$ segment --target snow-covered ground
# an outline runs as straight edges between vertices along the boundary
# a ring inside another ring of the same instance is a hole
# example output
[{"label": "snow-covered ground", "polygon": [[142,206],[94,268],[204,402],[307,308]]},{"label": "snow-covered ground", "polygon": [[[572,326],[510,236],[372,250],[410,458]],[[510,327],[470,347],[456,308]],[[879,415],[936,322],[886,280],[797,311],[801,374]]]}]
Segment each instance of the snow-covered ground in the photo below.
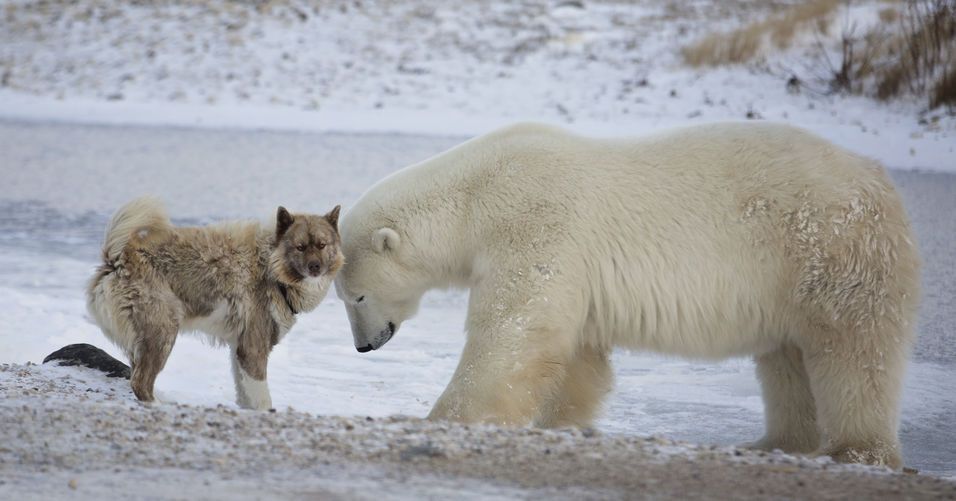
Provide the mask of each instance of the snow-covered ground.
[{"label": "snow-covered ground", "polygon": [[1,499],[298,499],[414,500],[427,499],[497,500],[510,499],[601,500],[645,498],[650,499],[871,499],[889,496],[911,499],[948,499],[956,495],[956,482],[925,475],[892,474],[887,468],[836,464],[828,457],[802,458],[784,454],[677,442],[663,437],[603,434],[592,430],[551,430],[437,423],[401,415],[387,418],[324,416],[286,410],[270,413],[178,404],[143,405],[134,401],[126,380],[104,379],[101,373],[83,368],[0,364],[0,479]]},{"label": "snow-covered ground", "polygon": [[[151,193],[168,200],[171,214],[180,223],[204,223],[219,219],[271,214],[279,203],[298,210],[323,211],[340,202],[346,208],[376,179],[455,144],[461,139],[402,135],[298,133],[0,123],[0,166],[5,182],[0,191],[0,363],[40,362],[45,355],[69,343],[88,342],[120,355],[85,317],[83,287],[97,261],[103,229],[114,207],[136,194]],[[293,331],[277,346],[270,360],[269,377],[275,406],[324,415],[381,417],[396,414],[424,416],[451,376],[462,347],[466,296],[458,291],[427,294],[421,310],[383,350],[363,355],[355,353],[344,309],[333,293],[315,312],[302,316]],[[917,231],[926,263],[924,275],[925,293],[920,339],[905,387],[902,433],[906,463],[926,473],[956,478],[956,399],[951,386],[956,377],[956,302],[956,257],[953,252],[956,220],[956,175],[894,171]],[[762,433],[762,404],[750,360],[704,363],[621,352],[613,357],[618,382],[598,428],[606,433],[643,436],[654,434],[698,443],[727,445],[755,439]],[[226,352],[183,335],[157,383],[158,396],[167,402],[233,406],[234,395]]]},{"label": "snow-covered ground", "polygon": [[[682,65],[678,49],[714,31],[728,29],[783,9],[788,2],[683,0],[569,1],[558,0],[441,2],[425,0],[299,1],[241,2],[221,0],[169,0],[150,2],[0,0],[0,117],[44,120],[309,130],[473,135],[514,120],[538,120],[573,125],[579,131],[614,135],[637,134],[673,125],[746,118],[784,121],[812,129],[838,143],[897,167],[956,171],[956,118],[941,111],[921,114],[921,103],[906,101],[882,105],[868,98],[824,96],[826,67],[809,67],[805,55],[819,40],[829,47],[847,22],[867,22],[884,3],[877,0],[858,0],[835,14],[836,27],[827,35],[804,34],[791,50],[776,57],[771,64],[696,70]],[[795,73],[805,82],[802,93],[788,93],[786,82]]]}]

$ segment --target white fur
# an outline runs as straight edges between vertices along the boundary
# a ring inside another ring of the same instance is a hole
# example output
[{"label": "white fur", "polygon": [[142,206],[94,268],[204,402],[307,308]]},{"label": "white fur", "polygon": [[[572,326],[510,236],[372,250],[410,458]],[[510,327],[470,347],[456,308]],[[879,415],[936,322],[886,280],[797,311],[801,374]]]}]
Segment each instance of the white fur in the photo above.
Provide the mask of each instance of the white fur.
[{"label": "white fur", "polygon": [[611,383],[607,355],[616,346],[712,360],[743,355],[757,355],[768,408],[768,434],[758,446],[819,450],[850,461],[900,463],[896,432],[900,383],[912,334],[918,288],[918,261],[901,203],[880,167],[796,128],[770,124],[719,124],[691,128],[642,139],[600,140],[580,137],[546,126],[519,125],[479,137],[434,158],[391,175],[368,191],[342,220],[343,251],[348,259],[336,282],[338,295],[345,301],[357,347],[378,348],[390,338],[389,322],[396,326],[414,314],[422,293],[437,286],[470,288],[466,347],[453,379],[431,412],[430,418],[521,424],[533,421],[546,426],[589,425]]},{"label": "white fur", "polygon": [[232,350],[231,363],[235,386],[237,404],[243,408],[259,410],[267,410],[273,407],[267,381],[265,380],[258,380],[249,375],[241,366],[236,355],[235,347]]},{"label": "white fur", "polygon": [[122,207],[115,213],[106,230],[104,242],[104,254],[107,261],[116,261],[131,237],[135,234],[137,238],[143,239],[149,235],[146,228],[163,229],[170,229],[169,220],[163,204],[159,199],[151,197],[140,197]]},{"label": "white fur", "polygon": [[179,330],[182,332],[190,332],[202,335],[209,344],[214,346],[231,345],[235,345],[238,341],[238,331],[228,325],[226,320],[230,313],[229,307],[225,300],[221,300],[209,315],[200,317],[191,317],[184,319]]},{"label": "white fur", "polygon": [[396,249],[400,243],[400,237],[395,231],[390,228],[381,228],[374,233],[372,237],[373,242],[372,243],[373,247],[377,253],[381,253],[389,249]]}]

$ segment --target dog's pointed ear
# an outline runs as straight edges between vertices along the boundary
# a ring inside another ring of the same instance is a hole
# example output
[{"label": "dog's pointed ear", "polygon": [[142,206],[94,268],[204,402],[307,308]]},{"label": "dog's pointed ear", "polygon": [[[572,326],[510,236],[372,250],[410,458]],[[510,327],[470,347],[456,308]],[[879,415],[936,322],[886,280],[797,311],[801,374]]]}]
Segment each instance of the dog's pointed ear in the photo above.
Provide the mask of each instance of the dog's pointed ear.
[{"label": "dog's pointed ear", "polygon": [[325,217],[331,226],[337,230],[338,230],[338,223],[341,205],[338,205],[328,213]]},{"label": "dog's pointed ear", "polygon": [[279,206],[277,211],[276,222],[276,239],[279,240],[293,223],[295,218],[283,207]]},{"label": "dog's pointed ear", "polygon": [[383,227],[374,232],[372,236],[372,244],[374,251],[380,254],[389,250],[393,251],[397,249],[401,241],[399,234],[394,230],[387,227]]}]

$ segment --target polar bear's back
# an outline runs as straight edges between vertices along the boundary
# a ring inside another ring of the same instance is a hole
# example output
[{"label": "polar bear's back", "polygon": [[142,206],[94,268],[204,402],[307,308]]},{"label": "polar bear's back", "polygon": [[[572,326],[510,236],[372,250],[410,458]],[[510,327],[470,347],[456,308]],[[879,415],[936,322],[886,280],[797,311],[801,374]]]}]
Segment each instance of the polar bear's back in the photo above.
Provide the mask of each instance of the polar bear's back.
[{"label": "polar bear's back", "polygon": [[875,162],[855,155],[801,129],[785,125],[747,122],[702,125],[636,138],[600,139],[579,136],[554,127],[534,124],[519,124],[483,137],[472,149],[496,157],[496,165],[475,163],[476,170],[487,168],[516,180],[523,176],[527,181],[543,181],[575,187],[572,191],[586,197],[590,195],[586,190],[593,189],[628,197],[645,190],[671,190],[677,192],[698,189],[734,187],[745,188],[751,180],[765,188],[770,184],[790,184],[798,182],[823,187],[837,187],[841,184],[881,170]]}]

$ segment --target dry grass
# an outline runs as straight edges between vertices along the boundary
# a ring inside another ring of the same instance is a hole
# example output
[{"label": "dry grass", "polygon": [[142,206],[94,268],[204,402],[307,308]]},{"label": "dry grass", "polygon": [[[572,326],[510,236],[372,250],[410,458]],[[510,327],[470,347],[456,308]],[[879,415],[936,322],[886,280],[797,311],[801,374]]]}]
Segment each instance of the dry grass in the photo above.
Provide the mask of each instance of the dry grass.
[{"label": "dry grass", "polygon": [[948,69],[936,83],[934,86],[931,98],[930,107],[934,108],[945,105],[956,108],[956,62],[953,62]]},{"label": "dry grass", "polygon": [[709,35],[692,45],[682,49],[682,54],[686,63],[695,66],[715,66],[748,62],[758,55],[768,43],[779,49],[788,48],[796,33],[803,29],[815,29],[825,31],[829,28],[830,16],[842,2],[838,0],[812,0],[789,8],[779,15],[754,23],[728,33],[717,33]]},{"label": "dry grass", "polygon": [[[896,22],[890,23],[891,16],[880,15],[881,25],[874,27],[862,37],[854,37],[852,32],[845,29],[842,35],[842,52],[838,67],[831,65],[830,90],[835,91],[872,95],[882,100],[888,100],[903,95],[921,96],[927,99],[930,108],[946,105],[956,105],[956,0],[907,0],[903,12],[897,12]],[[888,32],[892,24],[896,24],[895,32]],[[820,50],[825,59],[827,51]]]},{"label": "dry grass", "polygon": [[895,55],[878,77],[877,98],[889,99],[905,92],[917,95],[929,95],[932,108],[944,104],[956,104],[953,87],[956,70],[956,0],[909,0],[907,10],[901,18],[899,36],[889,41],[891,53]]},{"label": "dry grass", "polygon": [[925,98],[930,108],[941,106],[956,107],[956,0],[909,0],[894,3],[878,11],[880,23],[861,33],[855,25],[842,26],[836,54],[824,41],[834,13],[846,0],[812,0],[792,7],[777,16],[745,26],[732,32],[711,34],[693,45],[684,48],[682,52],[686,63],[695,66],[712,66],[745,63],[773,49],[787,49],[800,30],[816,30],[818,46],[807,62],[809,77],[794,72],[792,78],[804,82],[815,81],[822,85],[821,92],[863,94],[886,100],[908,95]]},{"label": "dry grass", "polygon": [[886,33],[880,29],[874,29],[861,36],[857,36],[855,26],[847,26],[841,31],[840,48],[840,57],[835,61],[830,59],[825,48],[821,46],[819,51],[829,70],[823,79],[828,85],[830,92],[861,94],[865,92],[865,85],[867,81],[878,69],[886,47],[884,43]]}]

